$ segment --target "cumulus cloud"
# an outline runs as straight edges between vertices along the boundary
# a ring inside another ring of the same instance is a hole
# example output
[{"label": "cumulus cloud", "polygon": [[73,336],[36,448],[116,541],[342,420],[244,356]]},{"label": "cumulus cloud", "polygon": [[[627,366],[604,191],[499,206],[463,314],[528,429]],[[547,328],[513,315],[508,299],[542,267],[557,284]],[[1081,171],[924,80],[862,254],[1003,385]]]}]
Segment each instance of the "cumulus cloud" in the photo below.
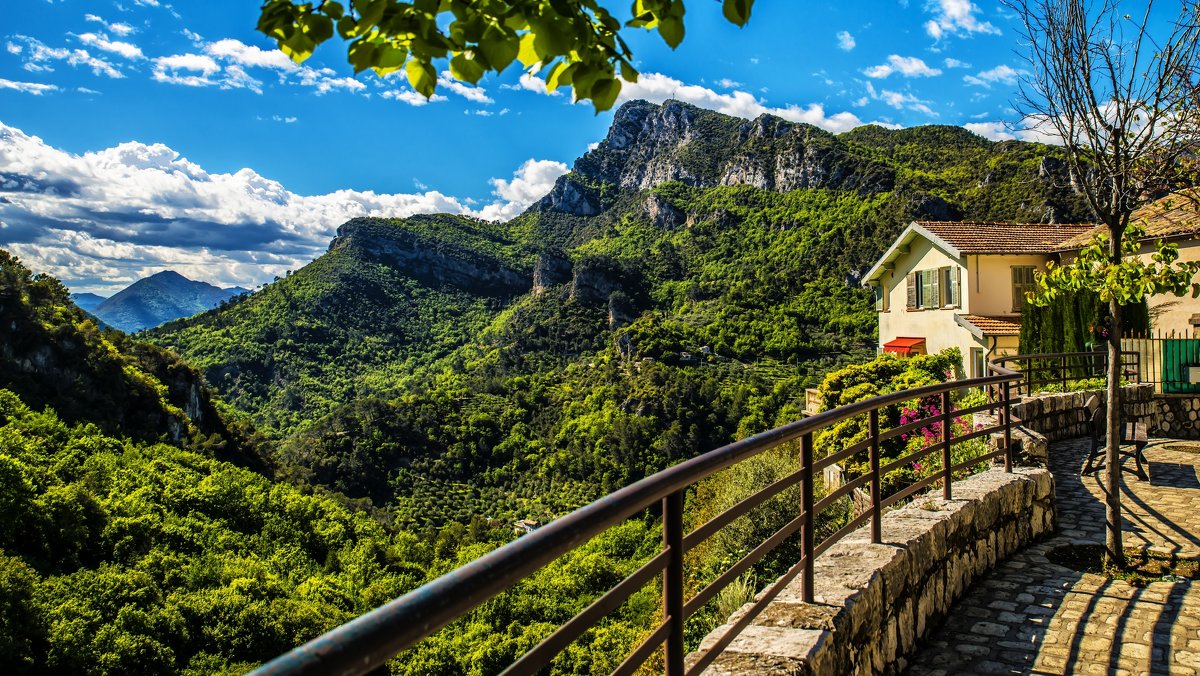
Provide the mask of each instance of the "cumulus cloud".
[{"label": "cumulus cloud", "polygon": [[19,92],[32,94],[38,96],[49,92],[58,91],[58,87],[50,84],[16,81],[0,78],[0,89],[5,89],[14,90]]},{"label": "cumulus cloud", "polygon": [[643,73],[636,83],[624,83],[617,103],[635,99],[643,99],[660,104],[669,99],[679,100],[726,114],[752,120],[762,114],[771,114],[793,122],[812,124],[836,133],[845,131],[864,124],[854,113],[844,111],[827,115],[823,106],[816,102],[803,107],[792,104],[783,107],[769,107],[760,102],[752,93],[738,90],[723,93],[698,85],[690,85],[660,73]]},{"label": "cumulus cloud", "polygon": [[968,75],[964,76],[963,80],[970,85],[989,88],[994,84],[999,83],[1007,85],[1011,85],[1015,84],[1021,72],[1006,65],[1001,65],[990,69],[979,72],[976,76]]},{"label": "cumulus cloud", "polygon": [[450,212],[489,218],[510,218],[546,193],[567,167],[562,162],[527,160],[510,179],[492,179],[494,201],[476,211],[468,201],[427,189],[419,193],[382,194],[371,191],[340,190],[322,195],[302,196],[248,168],[231,173],[210,173],[166,145],[131,142],[79,155],[68,153],[0,122],[0,242],[36,268],[58,276],[78,290],[111,290],[158,270],[170,268],[192,277],[223,285],[250,286],[304,264],[323,251],[340,223],[357,216],[401,217],[421,213]]},{"label": "cumulus cloud", "polygon": [[837,33],[836,35],[838,42],[838,47],[846,52],[854,49],[856,45],[856,39],[847,31],[844,30]]},{"label": "cumulus cloud", "polygon": [[979,7],[969,0],[931,0],[925,4],[925,9],[933,14],[933,18],[925,23],[926,33],[937,41],[948,35],[967,36],[977,33],[988,34],[1000,34],[1000,30],[990,23],[978,18]]},{"label": "cumulus cloud", "polygon": [[204,46],[205,53],[213,57],[219,58],[240,66],[261,67],[290,72],[298,70],[301,68],[281,51],[276,49],[266,50],[247,44],[235,39],[222,39]]},{"label": "cumulus cloud", "polygon": [[569,171],[567,165],[558,161],[529,159],[518,168],[511,180],[492,178],[493,193],[498,199],[477,212],[480,217],[491,220],[508,220],[518,215],[536,201],[549,192],[558,178]]},{"label": "cumulus cloud", "polygon": [[863,71],[867,77],[877,79],[886,78],[892,74],[897,73],[907,78],[918,77],[931,77],[940,75],[942,71],[936,68],[931,68],[921,59],[917,57],[904,57],[893,53],[888,58],[886,63],[870,67]]}]

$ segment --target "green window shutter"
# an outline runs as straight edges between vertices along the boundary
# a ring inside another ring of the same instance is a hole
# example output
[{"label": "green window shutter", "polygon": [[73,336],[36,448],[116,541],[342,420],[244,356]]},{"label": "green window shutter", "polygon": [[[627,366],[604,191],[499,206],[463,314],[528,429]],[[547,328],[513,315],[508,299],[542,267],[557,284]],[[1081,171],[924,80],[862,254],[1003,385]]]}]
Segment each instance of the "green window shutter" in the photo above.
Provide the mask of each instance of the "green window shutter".
[{"label": "green window shutter", "polygon": [[929,294],[924,306],[936,309],[942,306],[942,301],[939,269],[931,269],[924,272],[929,282]]},{"label": "green window shutter", "polygon": [[917,308],[917,303],[918,293],[917,286],[919,282],[917,274],[915,272],[907,275],[907,309],[911,310]]},{"label": "green window shutter", "polygon": [[948,268],[949,286],[947,296],[949,304],[957,307],[961,307],[961,269],[957,266],[952,266]]}]

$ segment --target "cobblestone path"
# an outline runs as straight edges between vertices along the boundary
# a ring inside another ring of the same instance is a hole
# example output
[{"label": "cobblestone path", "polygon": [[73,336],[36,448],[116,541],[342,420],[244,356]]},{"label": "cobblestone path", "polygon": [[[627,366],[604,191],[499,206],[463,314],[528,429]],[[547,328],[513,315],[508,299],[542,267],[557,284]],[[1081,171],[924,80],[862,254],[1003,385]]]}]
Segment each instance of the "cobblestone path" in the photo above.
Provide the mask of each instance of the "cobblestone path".
[{"label": "cobblestone path", "polygon": [[[911,676],[966,674],[1200,674],[1200,582],[1154,582],[1141,587],[1095,575],[1085,574],[1048,562],[1046,552],[1074,543],[1104,543],[1104,510],[1099,480],[1096,476],[1079,477],[1088,440],[1058,442],[1050,447],[1051,469],[1055,478],[1059,528],[1057,535],[1016,554],[971,588],[952,610],[942,628],[929,637],[915,655],[907,673]],[[1200,442],[1154,440],[1147,448],[1149,483],[1126,474],[1122,497],[1125,547],[1144,547],[1191,557],[1200,556]]]}]

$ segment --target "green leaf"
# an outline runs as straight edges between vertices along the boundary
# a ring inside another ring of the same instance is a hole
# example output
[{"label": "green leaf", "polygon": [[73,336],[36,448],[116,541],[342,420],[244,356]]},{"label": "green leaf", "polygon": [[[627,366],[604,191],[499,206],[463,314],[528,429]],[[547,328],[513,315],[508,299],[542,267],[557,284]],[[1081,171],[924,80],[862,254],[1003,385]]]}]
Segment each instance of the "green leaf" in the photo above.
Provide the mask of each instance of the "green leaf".
[{"label": "green leaf", "polygon": [[436,73],[432,64],[413,58],[406,63],[405,69],[409,82],[413,89],[427,98],[432,96],[436,88]]},{"label": "green leaf", "polygon": [[507,33],[494,28],[489,28],[484,34],[478,45],[479,50],[493,71],[501,71],[508,67],[517,57],[520,43],[516,35]]},{"label": "green leaf", "polygon": [[351,43],[348,52],[348,60],[354,68],[356,73],[361,72],[373,66],[377,63],[376,58],[377,45],[369,41],[365,38],[361,38]]},{"label": "green leaf", "polygon": [[675,49],[682,42],[685,32],[682,17],[664,17],[659,19],[658,30],[660,35],[669,47]]},{"label": "green leaf", "polygon": [[484,70],[480,63],[474,59],[469,57],[466,53],[460,53],[455,55],[450,61],[450,70],[452,75],[458,79],[473,84],[477,83],[484,73]]},{"label": "green leaf", "polygon": [[723,5],[723,13],[727,20],[739,26],[744,26],[749,20],[753,3],[754,0],[724,0]]},{"label": "green leaf", "polygon": [[520,37],[519,48],[517,58],[526,68],[530,67],[540,62],[540,58],[537,53],[534,47],[534,42],[535,36],[531,33],[525,33]]},{"label": "green leaf", "polygon": [[330,0],[326,0],[321,6],[321,10],[330,18],[336,20],[340,20],[345,15],[345,11],[344,7],[341,3]]},{"label": "green leaf", "polygon": [[327,40],[333,36],[334,29],[333,22],[329,17],[318,14],[313,14],[308,17],[306,26],[308,36],[315,44],[319,44]]},{"label": "green leaf", "polygon": [[378,47],[374,56],[374,69],[377,74],[381,76],[389,74],[398,70],[403,66],[407,57],[407,50],[400,46],[395,45],[391,43],[384,43]]},{"label": "green leaf", "polygon": [[611,108],[615,101],[622,87],[620,80],[613,78],[605,78],[596,80],[591,89],[590,97],[597,114]]},{"label": "green leaf", "polygon": [[564,61],[560,61],[552,67],[551,71],[546,79],[546,83],[548,91],[553,91],[564,85],[570,85],[572,82],[572,76],[576,63],[569,64]]}]

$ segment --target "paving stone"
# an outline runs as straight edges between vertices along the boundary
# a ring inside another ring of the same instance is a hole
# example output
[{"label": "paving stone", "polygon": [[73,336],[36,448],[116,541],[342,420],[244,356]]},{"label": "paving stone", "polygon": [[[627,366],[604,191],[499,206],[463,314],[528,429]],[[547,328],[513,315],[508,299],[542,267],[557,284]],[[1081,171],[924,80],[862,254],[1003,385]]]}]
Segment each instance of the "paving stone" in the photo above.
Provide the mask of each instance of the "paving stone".
[{"label": "paving stone", "polygon": [[[909,675],[1014,673],[1027,674],[1161,674],[1200,676],[1200,587],[1191,582],[1155,582],[1139,588],[1118,580],[1072,571],[1048,562],[1046,554],[1059,546],[1104,543],[1104,507],[1099,477],[1078,475],[1087,451],[1087,440],[1074,439],[1051,444],[1049,451],[1050,468],[1054,475],[1059,531],[1050,539],[1030,547],[1001,562],[989,577],[975,583],[950,610],[941,629],[934,631],[910,661]],[[1122,478],[1125,546],[1150,548],[1184,557],[1200,557],[1200,488],[1176,487],[1165,481],[1154,482],[1153,469],[1157,463],[1200,466],[1200,455],[1166,450],[1163,440],[1154,439],[1145,451],[1152,473],[1152,482],[1139,481],[1128,475]]]}]

